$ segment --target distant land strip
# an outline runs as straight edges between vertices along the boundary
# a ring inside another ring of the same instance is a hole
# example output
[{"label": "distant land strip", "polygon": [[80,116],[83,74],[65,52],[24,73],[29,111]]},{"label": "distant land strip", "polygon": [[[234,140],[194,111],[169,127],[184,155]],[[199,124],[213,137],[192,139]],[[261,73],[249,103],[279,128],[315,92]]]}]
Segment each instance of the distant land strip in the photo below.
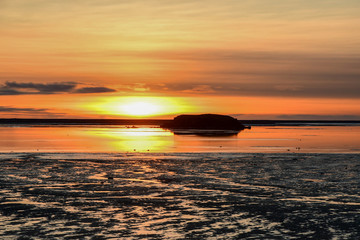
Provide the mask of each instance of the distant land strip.
[{"label": "distant land strip", "polygon": [[172,121],[173,120],[151,119],[27,119],[18,118],[14,119],[0,119],[0,124],[28,125],[160,125],[166,122]]},{"label": "distant land strip", "polygon": [[[10,119],[0,119],[0,124],[5,125],[71,125],[123,125],[128,126],[151,125],[161,125],[168,122],[170,122],[173,120],[157,119],[35,119],[15,118]],[[253,126],[337,126],[356,125],[360,125],[360,121],[328,120],[310,120],[312,121],[304,120],[240,120],[238,121],[244,125]]]}]

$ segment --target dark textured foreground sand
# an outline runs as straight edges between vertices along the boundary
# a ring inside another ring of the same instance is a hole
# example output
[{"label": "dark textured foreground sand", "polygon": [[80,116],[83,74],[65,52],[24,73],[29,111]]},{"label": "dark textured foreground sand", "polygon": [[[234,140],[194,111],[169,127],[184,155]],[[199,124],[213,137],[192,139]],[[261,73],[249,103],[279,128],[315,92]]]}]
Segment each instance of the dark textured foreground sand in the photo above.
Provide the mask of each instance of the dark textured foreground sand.
[{"label": "dark textured foreground sand", "polygon": [[323,239],[360,239],[360,154],[228,154],[224,153],[210,154],[199,153],[195,154],[137,154],[133,155],[119,154],[58,154],[40,153],[36,154],[15,153],[0,155],[0,239],[239,239],[243,238],[254,239],[298,239],[302,238]]}]

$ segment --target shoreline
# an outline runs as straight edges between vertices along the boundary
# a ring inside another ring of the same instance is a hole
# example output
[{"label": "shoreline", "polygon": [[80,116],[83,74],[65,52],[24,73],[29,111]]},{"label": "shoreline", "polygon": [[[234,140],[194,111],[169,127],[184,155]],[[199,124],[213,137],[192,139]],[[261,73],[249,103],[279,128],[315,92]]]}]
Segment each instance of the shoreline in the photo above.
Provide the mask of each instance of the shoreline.
[{"label": "shoreline", "polygon": [[[159,126],[172,121],[171,119],[36,119],[14,118],[0,118],[0,125],[39,125],[37,126],[45,125],[49,125],[53,126],[60,125],[69,126],[86,125],[90,126],[93,125],[116,126],[131,125],[135,126],[144,125],[150,125]],[[243,120],[239,119],[238,121],[243,125],[260,126],[355,126],[360,125],[360,120]]]},{"label": "shoreline", "polygon": [[351,152],[338,153],[334,152],[327,153],[321,152],[262,152],[264,153],[258,152],[34,152],[28,151],[10,152],[0,151],[0,159],[4,159],[8,157],[18,156],[23,157],[35,157],[38,159],[46,159],[46,157],[66,157],[64,156],[73,157],[70,159],[88,160],[92,160],[101,158],[117,160],[124,160],[128,159],[131,160],[138,159],[149,158],[153,157],[158,158],[174,157],[178,157],[182,159],[190,158],[207,157],[224,157],[226,158],[231,157],[260,156],[266,156],[288,157],[297,156],[326,156],[328,155],[333,157],[336,156],[360,156],[360,152],[351,153]]}]

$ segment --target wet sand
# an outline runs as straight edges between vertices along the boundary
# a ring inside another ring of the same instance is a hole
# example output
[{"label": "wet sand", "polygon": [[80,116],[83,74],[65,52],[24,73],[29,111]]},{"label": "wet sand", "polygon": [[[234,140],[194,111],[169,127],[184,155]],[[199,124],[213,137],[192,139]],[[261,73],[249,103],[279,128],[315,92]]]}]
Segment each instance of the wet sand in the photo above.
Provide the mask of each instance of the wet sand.
[{"label": "wet sand", "polygon": [[0,157],[0,239],[213,239],[262,239],[298,239],[302,238],[323,239],[360,239],[360,179],[360,154],[316,154],[206,153],[99,154],[79,153],[2,153]]}]

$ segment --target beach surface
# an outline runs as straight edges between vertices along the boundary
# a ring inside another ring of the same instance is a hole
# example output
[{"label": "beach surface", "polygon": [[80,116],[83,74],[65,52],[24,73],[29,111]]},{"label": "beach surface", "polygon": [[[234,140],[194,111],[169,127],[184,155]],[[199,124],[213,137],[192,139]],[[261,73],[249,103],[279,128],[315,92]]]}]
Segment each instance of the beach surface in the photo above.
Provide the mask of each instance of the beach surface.
[{"label": "beach surface", "polygon": [[360,239],[360,181],[360,154],[273,153],[83,153],[37,153],[0,153],[0,239],[242,239]]}]

